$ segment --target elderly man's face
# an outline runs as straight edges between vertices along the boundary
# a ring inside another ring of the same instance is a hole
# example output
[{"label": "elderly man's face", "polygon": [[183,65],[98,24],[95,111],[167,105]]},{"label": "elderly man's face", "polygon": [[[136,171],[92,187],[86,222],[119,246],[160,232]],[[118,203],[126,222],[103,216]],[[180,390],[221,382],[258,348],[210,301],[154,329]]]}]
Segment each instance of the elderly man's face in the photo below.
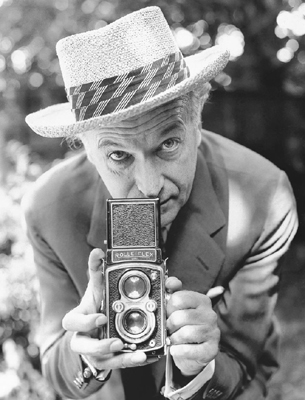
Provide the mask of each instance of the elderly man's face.
[{"label": "elderly man's face", "polygon": [[200,140],[200,132],[196,123],[192,122],[190,117],[186,117],[182,100],[176,100],[133,118],[94,131],[86,132],[83,139],[89,158],[96,168],[113,198],[150,198],[159,197],[161,205],[161,224],[163,228],[174,220],[180,209],[188,200],[192,186],[195,172],[197,156],[197,150]]}]

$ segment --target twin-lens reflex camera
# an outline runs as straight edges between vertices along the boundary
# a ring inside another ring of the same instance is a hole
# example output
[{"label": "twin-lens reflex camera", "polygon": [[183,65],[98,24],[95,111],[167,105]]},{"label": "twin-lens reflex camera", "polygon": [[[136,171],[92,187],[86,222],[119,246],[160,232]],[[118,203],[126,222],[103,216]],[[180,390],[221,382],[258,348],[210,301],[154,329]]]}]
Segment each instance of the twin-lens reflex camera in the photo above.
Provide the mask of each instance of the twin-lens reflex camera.
[{"label": "twin-lens reflex camera", "polygon": [[160,356],[165,354],[166,340],[166,327],[165,292],[166,264],[162,257],[162,252],[160,246],[161,231],[160,224],[160,208],[159,199],[108,199],[107,204],[107,244],[106,259],[104,265],[105,299],[102,311],[107,315],[108,320],[106,337],[111,338],[120,338],[124,344],[123,351],[128,352],[139,350],[146,352],[147,356]]}]

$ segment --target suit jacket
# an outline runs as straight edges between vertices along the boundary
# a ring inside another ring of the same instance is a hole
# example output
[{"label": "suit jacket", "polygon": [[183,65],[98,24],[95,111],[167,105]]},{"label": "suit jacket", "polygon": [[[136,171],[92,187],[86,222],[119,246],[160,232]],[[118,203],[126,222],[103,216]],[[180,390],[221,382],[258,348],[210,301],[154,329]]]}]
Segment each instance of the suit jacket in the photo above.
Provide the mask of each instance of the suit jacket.
[{"label": "suit jacket", "polygon": [[[198,154],[197,168],[192,191],[189,200],[180,211],[169,231],[166,246],[169,275],[176,276],[183,282],[183,288],[205,293],[213,286],[221,285],[225,287],[225,293],[215,306],[221,333],[220,350],[216,358],[216,366],[213,378],[197,393],[196,398],[253,400],[265,398],[266,382],[277,365],[276,356],[276,326],[273,316],[279,282],[279,259],[285,252],[296,231],[297,221],[294,198],[286,175],[267,160],[247,149],[218,135],[204,131]],[[105,199],[111,197],[94,168],[83,153],[56,166],[43,175],[23,200],[29,235],[32,244],[41,290],[41,326],[40,343],[43,372],[61,395],[69,398],[112,399],[121,399],[124,391],[126,400],[162,398],[160,390],[164,383],[164,359],[149,366],[114,371],[109,381],[103,385],[93,379],[84,389],[78,389],[73,382],[81,368],[80,358],[70,350],[71,333],[63,331],[61,323],[63,316],[78,304],[85,291],[87,283],[87,262],[90,251],[96,247],[105,248]]]}]

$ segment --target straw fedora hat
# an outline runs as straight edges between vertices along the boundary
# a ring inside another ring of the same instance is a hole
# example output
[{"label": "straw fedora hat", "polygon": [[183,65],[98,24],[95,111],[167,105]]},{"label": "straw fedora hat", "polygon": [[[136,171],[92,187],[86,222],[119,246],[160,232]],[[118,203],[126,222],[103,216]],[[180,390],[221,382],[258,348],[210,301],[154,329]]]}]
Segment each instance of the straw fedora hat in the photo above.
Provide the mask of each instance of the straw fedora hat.
[{"label": "straw fedora hat", "polygon": [[25,121],[36,133],[48,137],[69,137],[134,116],[172,100],[213,79],[227,64],[229,57],[228,51],[218,46],[214,46],[195,55],[184,58],[159,7],[147,7],[123,17],[103,28],[67,37],[58,42],[56,48],[69,102],[51,106],[27,116]]}]

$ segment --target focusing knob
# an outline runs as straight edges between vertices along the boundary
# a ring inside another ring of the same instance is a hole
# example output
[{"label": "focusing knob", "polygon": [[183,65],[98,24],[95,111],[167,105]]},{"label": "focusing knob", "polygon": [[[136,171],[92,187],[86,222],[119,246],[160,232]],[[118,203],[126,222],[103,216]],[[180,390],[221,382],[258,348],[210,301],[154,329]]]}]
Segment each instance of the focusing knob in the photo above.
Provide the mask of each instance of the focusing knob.
[{"label": "focusing knob", "polygon": [[121,313],[124,309],[125,308],[124,304],[120,301],[115,301],[112,305],[112,309],[117,313]]},{"label": "focusing knob", "polygon": [[152,312],[154,312],[156,310],[157,306],[157,305],[156,301],[152,300],[150,300],[146,303],[146,307],[147,311]]}]

